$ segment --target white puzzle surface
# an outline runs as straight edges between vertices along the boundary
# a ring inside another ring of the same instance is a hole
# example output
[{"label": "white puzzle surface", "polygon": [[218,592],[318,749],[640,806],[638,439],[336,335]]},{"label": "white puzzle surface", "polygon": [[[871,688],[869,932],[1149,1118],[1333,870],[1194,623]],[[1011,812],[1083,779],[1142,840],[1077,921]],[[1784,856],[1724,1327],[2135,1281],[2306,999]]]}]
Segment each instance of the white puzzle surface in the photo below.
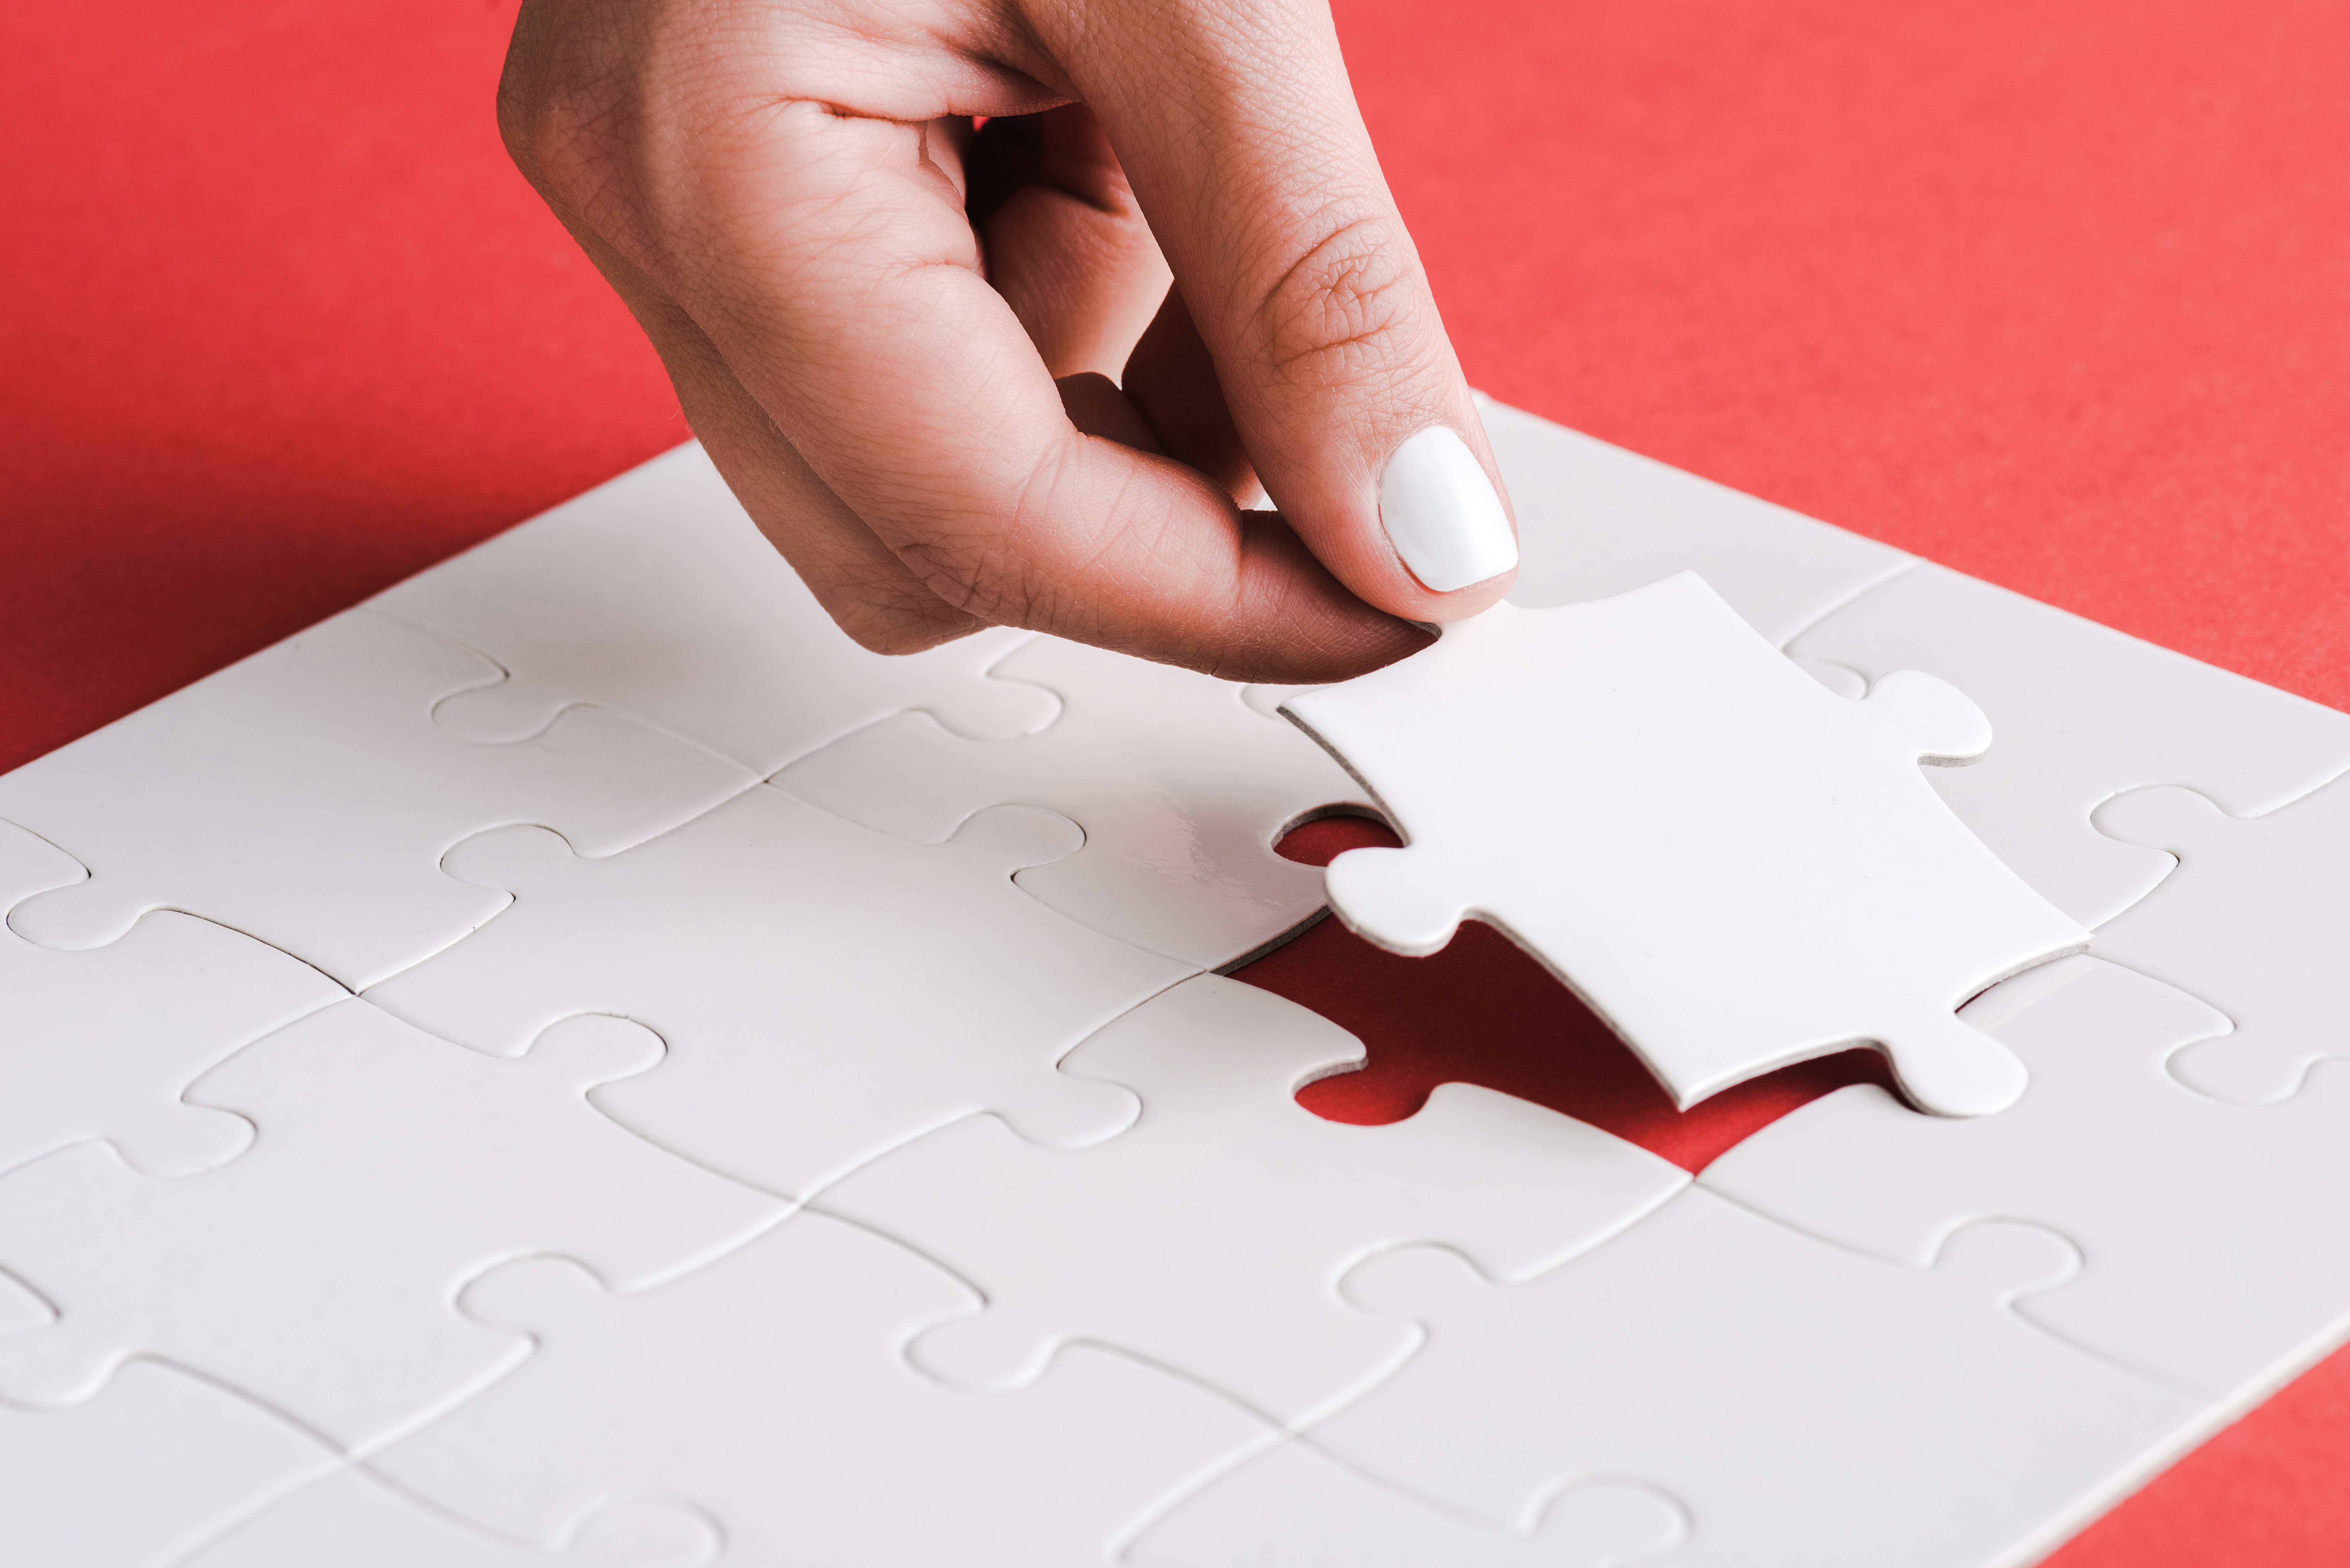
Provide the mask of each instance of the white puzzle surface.
[{"label": "white puzzle surface", "polygon": [[[2022,1563],[2350,1333],[2341,976],[2350,971],[2350,720],[1488,401],[1485,414],[1525,535],[1515,606],[1385,674],[1390,686],[1537,628],[1616,621],[1627,706],[1600,744],[1642,795],[1616,805],[1608,898],[1668,946],[1599,975],[1528,879],[1421,874],[1464,817],[1392,722],[1344,690],[1249,691],[1013,631],[886,659],[841,637],[688,446],[0,781],[0,1561],[135,1568],[702,1568],[774,1563],[1217,1564]],[[1934,1117],[1866,1087],[1814,1101],[1690,1176],[1571,1117],[1461,1084],[1392,1127],[1337,1126],[1295,1104],[1301,1083],[1360,1064],[1361,1044],[1321,1018],[1216,974],[1320,915],[1325,881],[1272,851],[1296,819],[1374,799],[1277,708],[1362,711],[1353,761],[1409,843],[1339,860],[1328,883],[1351,917],[1409,947],[1487,912],[1604,1004],[1686,1098],[1816,1049],[1874,1040]],[[1542,681],[1447,743],[1516,789],[1483,826],[1523,846],[1601,768],[1528,763]],[[1894,873],[1791,937],[1789,880],[1856,832]],[[1748,701],[1730,714],[1656,695],[1677,645],[1695,639]],[[1843,747],[1811,781],[1877,815],[1839,837],[1788,758]]]}]

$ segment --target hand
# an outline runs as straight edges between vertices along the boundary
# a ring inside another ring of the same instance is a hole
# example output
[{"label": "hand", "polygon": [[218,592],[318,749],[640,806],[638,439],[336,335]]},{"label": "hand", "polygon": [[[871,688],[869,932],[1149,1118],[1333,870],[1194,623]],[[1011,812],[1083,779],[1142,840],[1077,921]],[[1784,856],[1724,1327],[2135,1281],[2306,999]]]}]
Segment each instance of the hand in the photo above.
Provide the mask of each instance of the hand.
[{"label": "hand", "polygon": [[[1517,554],[1481,422],[1354,103],[1325,0],[525,0],[499,93],[501,129],[518,164],[629,306],[664,360],[692,425],[751,514],[843,628],[870,649],[911,652],[990,624],[1016,624],[1244,680],[1305,683],[1360,673],[1421,646],[1415,622],[1454,620],[1502,597]],[[1261,485],[1279,512],[1242,511]]]}]

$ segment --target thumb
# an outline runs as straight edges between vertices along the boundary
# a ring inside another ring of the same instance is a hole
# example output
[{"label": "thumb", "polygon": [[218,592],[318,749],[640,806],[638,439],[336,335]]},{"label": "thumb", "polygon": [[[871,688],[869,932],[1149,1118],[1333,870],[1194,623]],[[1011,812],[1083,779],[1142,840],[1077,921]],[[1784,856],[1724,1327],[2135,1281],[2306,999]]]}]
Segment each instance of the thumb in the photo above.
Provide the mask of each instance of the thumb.
[{"label": "thumb", "polygon": [[1090,26],[1048,41],[1102,122],[1167,256],[1244,452],[1287,524],[1351,591],[1378,608],[1413,621],[1451,621],[1487,607],[1506,592],[1518,558],[1513,526],[1476,409],[1354,100],[1327,6],[1315,0],[1111,0],[1122,26],[1109,26],[1095,6]]}]

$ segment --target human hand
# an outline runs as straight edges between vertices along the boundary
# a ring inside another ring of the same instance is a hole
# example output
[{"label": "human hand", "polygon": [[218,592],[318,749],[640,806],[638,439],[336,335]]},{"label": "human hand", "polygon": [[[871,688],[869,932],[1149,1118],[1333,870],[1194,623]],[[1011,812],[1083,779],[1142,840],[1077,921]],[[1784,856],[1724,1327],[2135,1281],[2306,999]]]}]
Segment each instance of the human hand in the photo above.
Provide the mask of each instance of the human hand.
[{"label": "human hand", "polygon": [[[990,624],[1015,624],[1243,680],[1307,683],[1358,674],[1421,645],[1409,621],[1451,621],[1485,607],[1506,591],[1517,551],[1479,418],[1354,103],[1325,0],[525,0],[499,92],[500,125],[514,158],[644,325],[695,430],[759,525],[849,634],[879,651],[914,651]],[[1238,509],[1263,486],[1279,513]]]}]

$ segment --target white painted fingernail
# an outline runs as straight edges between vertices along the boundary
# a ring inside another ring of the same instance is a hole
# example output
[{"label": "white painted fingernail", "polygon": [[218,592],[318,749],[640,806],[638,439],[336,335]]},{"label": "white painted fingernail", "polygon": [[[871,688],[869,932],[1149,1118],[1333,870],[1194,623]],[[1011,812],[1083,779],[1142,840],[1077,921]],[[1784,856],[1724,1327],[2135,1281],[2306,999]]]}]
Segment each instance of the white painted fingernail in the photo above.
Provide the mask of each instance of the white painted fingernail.
[{"label": "white painted fingernail", "polygon": [[1389,457],[1379,489],[1379,514],[1390,541],[1412,575],[1430,590],[1444,593],[1470,587],[1512,569],[1518,562],[1517,544],[1497,493],[1473,452],[1452,429],[1441,425],[1426,428],[1402,441]]}]

